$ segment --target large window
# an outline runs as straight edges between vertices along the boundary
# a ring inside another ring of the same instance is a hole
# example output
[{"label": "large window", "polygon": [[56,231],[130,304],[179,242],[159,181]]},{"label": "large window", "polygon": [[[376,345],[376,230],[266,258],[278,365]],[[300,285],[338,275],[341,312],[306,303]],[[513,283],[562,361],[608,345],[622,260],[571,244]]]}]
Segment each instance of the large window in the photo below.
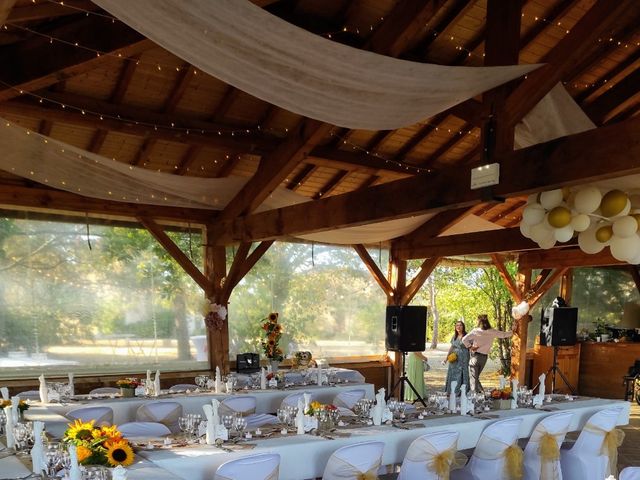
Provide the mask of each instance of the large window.
[{"label": "large window", "polygon": [[[376,355],[384,353],[384,332],[386,297],[353,249],[304,244],[276,242],[236,288],[231,296],[229,308],[230,350],[231,358],[241,352],[260,352],[261,320],[273,311],[279,313],[284,332],[281,344],[286,355],[302,349],[311,351],[316,358],[345,356]],[[382,270],[386,269],[388,254],[383,250],[370,251],[372,257],[382,265]]]},{"label": "large window", "polygon": [[[32,375],[54,370],[77,372],[139,370],[151,365],[166,369],[203,368],[207,363],[196,363],[197,359],[206,360],[206,356],[197,356],[196,344],[205,332],[202,320],[203,293],[147,232],[139,229],[38,221],[18,220],[3,218],[0,222],[0,375],[4,377]],[[171,233],[170,235],[197,264],[202,264],[201,239],[199,234]]]}]

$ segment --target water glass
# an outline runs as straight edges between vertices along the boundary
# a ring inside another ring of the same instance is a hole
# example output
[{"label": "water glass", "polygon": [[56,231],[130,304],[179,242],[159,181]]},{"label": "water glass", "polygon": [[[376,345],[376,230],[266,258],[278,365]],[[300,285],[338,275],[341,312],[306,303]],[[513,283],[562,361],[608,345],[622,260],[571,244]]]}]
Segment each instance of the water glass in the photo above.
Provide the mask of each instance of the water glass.
[{"label": "water glass", "polygon": [[244,431],[246,430],[247,426],[247,420],[244,418],[240,417],[235,419],[234,424],[234,428],[238,433],[239,437],[243,438]]},{"label": "water glass", "polygon": [[283,426],[284,427],[286,427],[288,419],[289,414],[287,410],[284,408],[282,408],[277,410],[277,415],[278,419]]},{"label": "water glass", "polygon": [[222,418],[222,422],[224,426],[227,430],[231,429],[234,423],[234,417],[231,415],[223,415]]},{"label": "water glass", "polygon": [[197,386],[203,389],[207,388],[210,377],[207,375],[199,375],[195,377],[195,382]]},{"label": "water glass", "polygon": [[54,478],[57,472],[62,465],[63,455],[63,451],[60,443],[53,442],[46,445],[45,458],[46,463],[45,465],[48,477]]},{"label": "water glass", "polygon": [[178,420],[178,425],[182,433],[186,435],[189,430],[189,421],[188,417],[184,416],[180,416]]}]

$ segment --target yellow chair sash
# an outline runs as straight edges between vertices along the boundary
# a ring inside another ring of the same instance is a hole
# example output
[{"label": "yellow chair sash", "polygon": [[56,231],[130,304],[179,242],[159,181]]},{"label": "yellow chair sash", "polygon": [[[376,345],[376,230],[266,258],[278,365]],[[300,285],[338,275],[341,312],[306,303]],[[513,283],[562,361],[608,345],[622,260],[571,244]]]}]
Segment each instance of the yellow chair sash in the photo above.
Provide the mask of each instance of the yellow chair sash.
[{"label": "yellow chair sash", "polygon": [[418,463],[425,463],[426,467],[429,471],[435,472],[439,479],[444,480],[449,480],[451,470],[457,468],[463,467],[467,461],[467,457],[460,452],[456,452],[457,442],[448,449],[440,452],[425,438],[417,439],[406,454],[406,459]]},{"label": "yellow chair sash", "polygon": [[560,471],[558,468],[558,463],[560,456],[559,439],[566,434],[564,431],[553,434],[547,431],[542,424],[535,428],[541,430],[537,439],[534,432],[530,441],[538,441],[538,447],[537,451],[540,458],[540,480],[558,480],[560,477]]},{"label": "yellow chair sash", "polygon": [[626,434],[620,429],[615,428],[609,431],[607,431],[602,428],[591,423],[587,423],[584,428],[584,430],[594,433],[603,435],[604,437],[601,449],[601,455],[608,457],[608,465],[606,475],[617,477],[618,447],[622,445]]},{"label": "yellow chair sash", "polygon": [[377,480],[378,478],[377,472],[381,464],[381,459],[378,459],[374,465],[366,472],[362,472],[352,464],[345,460],[334,455],[329,461],[334,467],[331,471],[331,477],[348,480]]},{"label": "yellow chair sash", "polygon": [[504,461],[505,477],[509,480],[520,480],[523,476],[523,467],[524,455],[522,450],[516,443],[509,445],[502,441],[488,437],[484,437],[483,441],[477,445],[474,451],[474,456],[483,459],[492,460],[496,460],[504,457]]}]

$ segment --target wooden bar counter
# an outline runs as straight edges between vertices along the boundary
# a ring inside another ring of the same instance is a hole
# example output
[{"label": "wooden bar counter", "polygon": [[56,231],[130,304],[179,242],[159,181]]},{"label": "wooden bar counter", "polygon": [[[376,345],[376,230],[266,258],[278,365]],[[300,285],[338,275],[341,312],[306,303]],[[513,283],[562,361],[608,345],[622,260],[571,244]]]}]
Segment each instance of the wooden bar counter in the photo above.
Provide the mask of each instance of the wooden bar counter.
[{"label": "wooden bar counter", "polygon": [[627,373],[629,367],[633,365],[636,359],[640,359],[640,343],[610,342],[603,343],[591,342],[581,342],[581,348],[578,391],[582,395],[609,398],[624,399],[623,378]]}]

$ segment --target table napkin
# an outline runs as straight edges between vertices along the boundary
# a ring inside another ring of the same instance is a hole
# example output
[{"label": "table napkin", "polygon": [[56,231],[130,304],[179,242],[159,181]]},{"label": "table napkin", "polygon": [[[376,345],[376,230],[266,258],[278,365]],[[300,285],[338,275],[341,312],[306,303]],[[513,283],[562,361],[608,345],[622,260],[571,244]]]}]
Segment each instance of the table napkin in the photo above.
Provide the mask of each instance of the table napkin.
[{"label": "table napkin", "polygon": [[82,476],[78,462],[77,451],[77,447],[73,444],[68,445],[68,450],[70,458],[70,467],[68,477],[69,480],[82,480]]},{"label": "table napkin", "polygon": [[44,448],[42,438],[42,433],[44,429],[44,422],[40,421],[33,421],[33,431],[34,445],[31,451],[32,469],[33,473],[40,474],[43,470],[46,471],[46,464]]},{"label": "table napkin", "polygon": [[317,385],[322,385],[322,369],[319,365],[317,368]]},{"label": "table napkin", "polygon": [[267,388],[266,381],[266,371],[264,367],[261,368],[260,384],[260,388],[261,390],[265,390]]},{"label": "table napkin", "polygon": [[455,390],[457,386],[457,381],[453,381],[451,382],[449,400],[449,405],[448,407],[451,412],[455,412],[456,410],[456,397]]},{"label": "table napkin", "polygon": [[517,409],[518,407],[518,386],[519,382],[517,379],[513,379],[512,382],[512,396],[513,398],[511,402],[511,409]]},{"label": "table napkin", "polygon": [[157,370],[155,375],[154,382],[154,395],[158,397],[161,393],[160,378],[160,370]]},{"label": "table napkin", "polygon": [[221,372],[219,367],[217,365],[215,373],[215,393],[222,393],[222,387]]},{"label": "table napkin", "polygon": [[13,396],[11,402],[11,409],[13,421],[14,424],[18,422],[19,420],[18,408],[20,400],[20,396]]},{"label": "table napkin", "polygon": [[74,396],[75,394],[74,377],[74,373],[70,372],[68,375],[69,394],[70,396]]},{"label": "table napkin", "polygon": [[466,385],[462,384],[461,388],[460,407],[460,411],[461,415],[466,416],[469,410],[468,399],[466,393]]},{"label": "table napkin", "polygon": [[114,480],[127,480],[127,470],[121,465],[119,465],[113,469],[111,473],[111,479]]},{"label": "table napkin", "polygon": [[43,403],[48,403],[49,401],[48,393],[48,389],[45,378],[43,374],[41,374],[39,378],[40,385],[39,388],[40,401]]},{"label": "table napkin", "polygon": [[13,415],[12,406],[8,406],[4,408],[6,418],[6,422],[5,426],[6,434],[7,448],[15,448],[15,439],[13,433],[13,428],[15,421]]},{"label": "table napkin", "polygon": [[296,414],[296,420],[297,434],[302,436],[305,432],[304,417],[304,400],[301,396],[298,400],[298,410]]},{"label": "table napkin", "polygon": [[6,401],[7,400],[9,400],[9,391],[7,387],[0,387],[0,394],[2,395],[2,399]]}]

